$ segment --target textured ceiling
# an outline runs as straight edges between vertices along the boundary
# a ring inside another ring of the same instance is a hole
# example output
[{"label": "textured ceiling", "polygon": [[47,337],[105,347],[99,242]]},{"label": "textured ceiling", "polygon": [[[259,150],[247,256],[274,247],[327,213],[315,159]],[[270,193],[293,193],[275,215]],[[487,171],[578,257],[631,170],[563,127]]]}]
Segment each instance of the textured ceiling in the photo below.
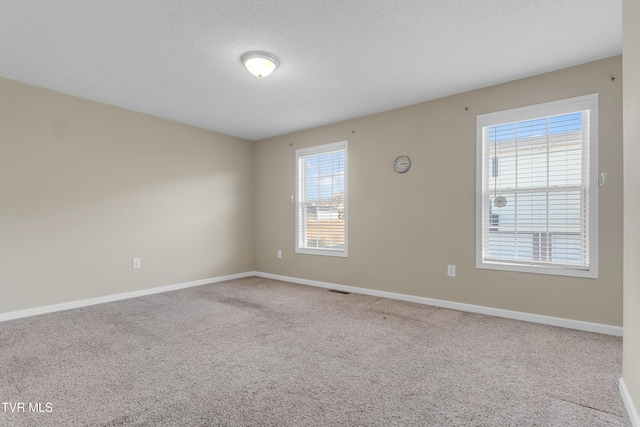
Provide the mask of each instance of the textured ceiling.
[{"label": "textured ceiling", "polygon": [[[621,53],[621,0],[262,0],[258,1],[240,0],[0,0],[0,76],[241,137],[255,140],[382,111],[607,57]],[[240,55],[249,50],[261,50],[276,54],[282,65],[270,76],[261,80],[249,74],[240,63]]]}]

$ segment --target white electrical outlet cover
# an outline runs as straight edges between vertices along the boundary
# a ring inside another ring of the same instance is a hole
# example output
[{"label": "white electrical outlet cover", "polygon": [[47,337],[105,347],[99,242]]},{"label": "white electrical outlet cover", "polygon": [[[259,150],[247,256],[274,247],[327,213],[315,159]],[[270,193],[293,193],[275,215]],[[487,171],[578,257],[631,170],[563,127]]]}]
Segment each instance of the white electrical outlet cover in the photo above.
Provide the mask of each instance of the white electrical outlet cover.
[{"label": "white electrical outlet cover", "polygon": [[456,266],[454,265],[448,265],[447,274],[448,276],[455,277],[456,273]]}]

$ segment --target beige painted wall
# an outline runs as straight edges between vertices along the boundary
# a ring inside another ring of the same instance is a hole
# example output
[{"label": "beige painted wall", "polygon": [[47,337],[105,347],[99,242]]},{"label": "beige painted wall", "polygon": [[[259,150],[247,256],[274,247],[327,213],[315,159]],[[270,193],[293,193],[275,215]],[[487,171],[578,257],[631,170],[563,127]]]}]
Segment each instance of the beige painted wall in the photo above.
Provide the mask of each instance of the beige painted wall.
[{"label": "beige painted wall", "polygon": [[[620,326],[622,322],[622,126],[621,56],[378,114],[261,141],[256,144],[256,215],[256,271],[412,295]],[[600,278],[596,280],[546,275],[480,270],[475,267],[475,136],[476,115],[586,94],[595,92],[600,95],[600,169],[608,173],[607,182],[600,192]],[[295,149],[342,140],[349,140],[349,258],[294,254],[294,206],[290,201],[295,182]],[[405,175],[396,174],[391,165],[398,154],[408,154],[412,160],[412,169]],[[457,278],[446,276],[447,264],[457,264]],[[283,250],[283,259],[276,258],[277,249]]]},{"label": "beige painted wall", "polygon": [[624,325],[623,378],[637,410],[640,411],[640,249],[640,166],[640,95],[640,3],[636,0],[623,0],[623,41],[624,103],[624,278]]},{"label": "beige painted wall", "polygon": [[[0,78],[0,313],[249,271],[253,270],[253,142],[97,103]],[[142,268],[134,271],[130,263],[134,257],[141,257]]]}]

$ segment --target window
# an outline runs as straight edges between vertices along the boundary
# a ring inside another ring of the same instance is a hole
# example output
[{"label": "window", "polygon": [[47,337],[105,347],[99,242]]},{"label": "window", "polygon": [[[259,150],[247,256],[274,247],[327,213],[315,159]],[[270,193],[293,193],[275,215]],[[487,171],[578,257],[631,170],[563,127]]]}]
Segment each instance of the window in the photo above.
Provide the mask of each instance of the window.
[{"label": "window", "polygon": [[296,174],[297,178],[296,219],[296,253],[302,253],[347,257],[347,141],[336,143],[296,150]]},{"label": "window", "polygon": [[477,116],[477,237],[477,267],[481,268],[598,278],[597,179],[598,95],[593,94],[560,101]]}]

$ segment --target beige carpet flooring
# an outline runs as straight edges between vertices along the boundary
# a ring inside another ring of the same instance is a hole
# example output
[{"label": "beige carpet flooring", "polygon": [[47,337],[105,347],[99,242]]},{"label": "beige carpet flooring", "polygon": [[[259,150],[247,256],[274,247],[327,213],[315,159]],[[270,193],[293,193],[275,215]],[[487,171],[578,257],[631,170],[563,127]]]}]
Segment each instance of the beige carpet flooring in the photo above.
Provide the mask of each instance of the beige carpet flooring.
[{"label": "beige carpet flooring", "polygon": [[[631,426],[616,386],[621,373],[622,338],[456,311],[357,294],[341,294],[318,288],[254,277],[0,323],[0,426],[493,426]],[[26,410],[10,411],[22,402]]]}]

